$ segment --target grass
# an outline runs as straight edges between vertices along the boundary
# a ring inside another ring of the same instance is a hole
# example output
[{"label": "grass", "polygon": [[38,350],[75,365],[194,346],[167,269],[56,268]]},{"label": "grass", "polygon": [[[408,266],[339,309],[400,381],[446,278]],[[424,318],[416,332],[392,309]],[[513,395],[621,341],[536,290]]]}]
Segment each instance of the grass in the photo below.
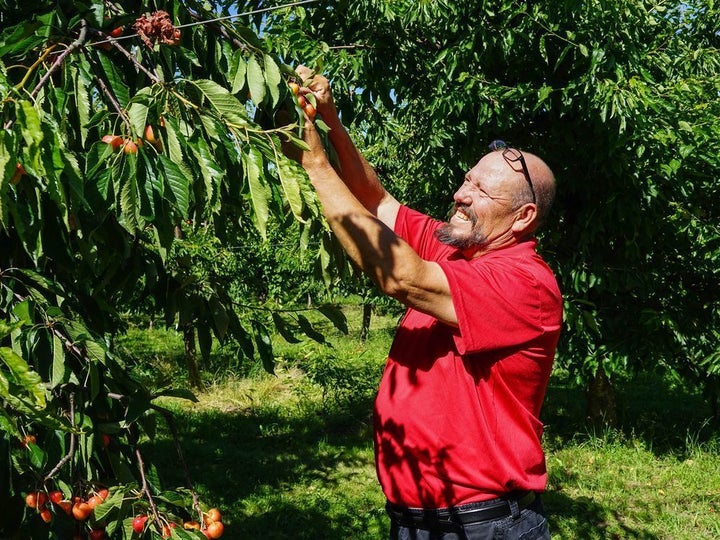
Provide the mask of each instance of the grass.
[{"label": "grass", "polygon": [[[307,341],[293,346],[277,340],[278,369],[274,376],[252,369],[234,367],[229,373],[222,372],[221,365],[235,365],[219,351],[198,404],[171,398],[163,402],[176,413],[184,452],[196,488],[204,501],[223,508],[228,540],[266,538],[378,539],[387,537],[388,525],[383,509],[384,501],[375,477],[371,431],[372,398],[396,321],[394,317],[374,317],[370,340],[364,344],[357,338],[359,314],[349,311],[351,334],[345,337],[326,328],[333,349]],[[583,414],[584,393],[559,372],[551,380],[543,416],[549,475],[548,491],[543,498],[555,539],[626,539],[695,540],[720,538],[720,432],[706,421],[707,408],[698,394],[651,375],[623,383],[618,389],[622,412],[622,428],[592,430],[585,425]],[[136,372],[159,385],[168,383],[158,373],[182,373],[182,341],[171,332],[156,329],[132,331],[122,344],[129,350],[143,352]],[[169,435],[163,431],[155,441],[145,443],[145,450],[154,460],[167,486],[185,485]]]}]

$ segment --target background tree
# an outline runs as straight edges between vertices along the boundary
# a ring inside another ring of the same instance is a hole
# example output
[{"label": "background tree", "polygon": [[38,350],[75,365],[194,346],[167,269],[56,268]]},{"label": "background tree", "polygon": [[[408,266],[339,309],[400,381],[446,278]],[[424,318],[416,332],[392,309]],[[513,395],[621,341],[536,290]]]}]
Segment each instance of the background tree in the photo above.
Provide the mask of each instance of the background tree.
[{"label": "background tree", "polygon": [[718,286],[718,210],[712,202],[718,194],[719,158],[714,148],[720,128],[718,35],[718,8],[713,2],[631,1],[548,2],[507,0],[498,2],[340,1],[327,10],[307,9],[303,17],[277,12],[266,24],[278,52],[286,61],[307,62],[331,76],[344,123],[352,128],[393,192],[404,201],[444,219],[452,193],[462,175],[487,149],[488,142],[499,137],[545,158],[556,174],[559,188],[555,208],[542,236],[541,248],[557,272],[565,298],[565,326],[559,350],[559,365],[570,370],[588,389],[588,417],[615,420],[616,413],[612,381],[644,369],[671,370],[686,382],[706,386],[711,403],[717,403],[719,290]]}]

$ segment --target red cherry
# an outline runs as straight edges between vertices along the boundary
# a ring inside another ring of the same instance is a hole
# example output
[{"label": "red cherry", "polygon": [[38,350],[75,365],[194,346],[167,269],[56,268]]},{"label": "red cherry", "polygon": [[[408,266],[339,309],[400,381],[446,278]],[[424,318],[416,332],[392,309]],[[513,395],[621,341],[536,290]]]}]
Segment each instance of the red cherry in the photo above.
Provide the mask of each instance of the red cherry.
[{"label": "red cherry", "polygon": [[134,532],[139,534],[143,532],[148,516],[144,515],[140,515],[135,517],[132,523],[132,525]]}]

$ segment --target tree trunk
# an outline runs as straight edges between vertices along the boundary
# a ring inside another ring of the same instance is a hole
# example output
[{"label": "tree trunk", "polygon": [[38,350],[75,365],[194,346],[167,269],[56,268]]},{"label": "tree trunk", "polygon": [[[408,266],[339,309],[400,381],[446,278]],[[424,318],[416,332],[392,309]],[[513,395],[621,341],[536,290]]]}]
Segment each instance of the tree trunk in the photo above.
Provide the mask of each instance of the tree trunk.
[{"label": "tree trunk", "polygon": [[704,382],[703,395],[708,402],[710,407],[713,423],[720,423],[719,399],[720,395],[720,381],[717,377],[711,376]]},{"label": "tree trunk", "polygon": [[588,421],[593,424],[616,426],[618,421],[617,414],[617,408],[616,393],[611,381],[602,369],[598,369],[597,373],[589,380],[586,389],[586,416]]},{"label": "tree trunk", "polygon": [[200,376],[200,372],[197,357],[195,341],[195,332],[192,325],[186,325],[183,330],[183,337],[187,369],[188,373],[189,383],[193,388],[201,388],[202,384]]},{"label": "tree trunk", "polygon": [[371,320],[372,308],[372,303],[363,303],[363,309],[361,330],[360,337],[361,341],[364,342],[366,341],[369,335],[370,324]]}]

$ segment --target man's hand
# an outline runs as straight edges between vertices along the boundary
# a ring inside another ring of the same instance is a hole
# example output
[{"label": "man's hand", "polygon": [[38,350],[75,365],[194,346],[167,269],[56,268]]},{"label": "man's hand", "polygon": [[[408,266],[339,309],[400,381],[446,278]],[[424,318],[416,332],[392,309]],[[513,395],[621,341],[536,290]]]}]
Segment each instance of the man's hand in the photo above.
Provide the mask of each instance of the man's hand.
[{"label": "man's hand", "polygon": [[308,145],[309,150],[304,151],[288,141],[283,143],[282,148],[285,155],[296,161],[310,174],[314,171],[330,166],[323,144],[311,118],[303,111],[304,119],[302,137],[304,142]]},{"label": "man's hand", "polygon": [[325,120],[337,116],[337,112],[333,100],[329,82],[324,76],[315,73],[304,65],[299,65],[295,72],[301,77],[300,95],[311,93],[315,96],[317,105],[317,111]]}]

